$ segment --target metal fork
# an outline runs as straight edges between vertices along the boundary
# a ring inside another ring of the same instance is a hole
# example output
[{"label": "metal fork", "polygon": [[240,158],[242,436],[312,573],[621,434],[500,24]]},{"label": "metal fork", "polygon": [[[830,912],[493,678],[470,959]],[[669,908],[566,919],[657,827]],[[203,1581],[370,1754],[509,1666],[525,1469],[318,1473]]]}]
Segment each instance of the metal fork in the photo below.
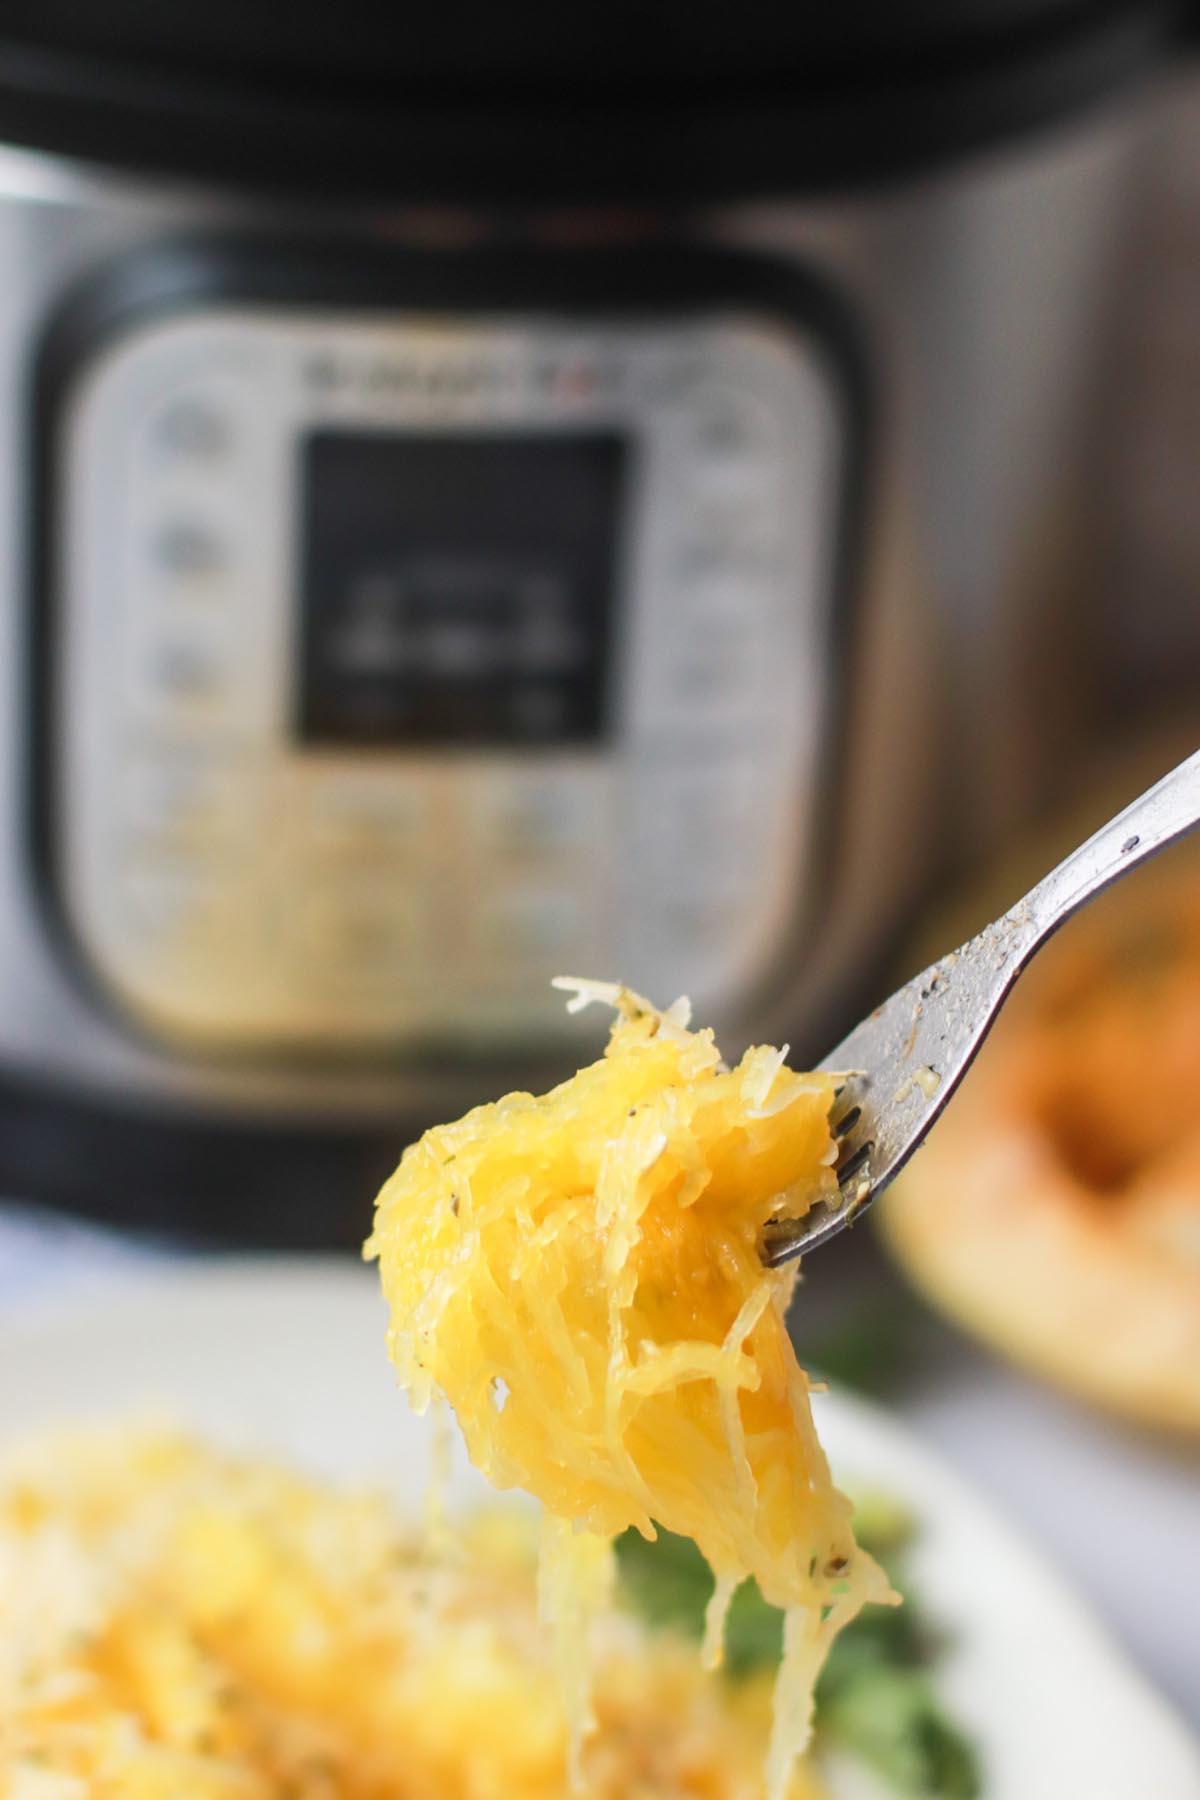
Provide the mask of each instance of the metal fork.
[{"label": "metal fork", "polygon": [[768,1221],[763,1240],[763,1261],[774,1267],[820,1246],[853,1221],[885,1189],[921,1144],[958,1086],[1016,980],[1040,946],[1075,912],[1111,883],[1200,823],[1200,754],[1198,750],[1075,850],[1011,909],[960,948],[944,956],[896,992],[847,1035],[820,1067],[844,1074],[833,1131],[840,1142],[837,1202],[819,1202],[797,1221]]}]

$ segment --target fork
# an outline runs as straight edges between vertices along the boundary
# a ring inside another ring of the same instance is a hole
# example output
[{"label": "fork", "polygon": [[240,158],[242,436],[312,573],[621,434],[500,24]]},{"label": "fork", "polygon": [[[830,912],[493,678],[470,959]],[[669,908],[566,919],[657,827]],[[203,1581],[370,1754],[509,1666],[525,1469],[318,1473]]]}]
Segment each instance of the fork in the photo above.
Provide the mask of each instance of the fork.
[{"label": "fork", "polygon": [[832,1129],[839,1143],[837,1200],[818,1202],[797,1221],[768,1221],[763,1238],[763,1261],[772,1268],[819,1247],[858,1217],[890,1183],[922,1143],[954,1093],[1019,975],[1043,943],[1093,896],[1200,823],[1200,754],[1198,750],[1073,851],[1020,901],[971,940],[926,968],[855,1027],[819,1066],[841,1077]]}]

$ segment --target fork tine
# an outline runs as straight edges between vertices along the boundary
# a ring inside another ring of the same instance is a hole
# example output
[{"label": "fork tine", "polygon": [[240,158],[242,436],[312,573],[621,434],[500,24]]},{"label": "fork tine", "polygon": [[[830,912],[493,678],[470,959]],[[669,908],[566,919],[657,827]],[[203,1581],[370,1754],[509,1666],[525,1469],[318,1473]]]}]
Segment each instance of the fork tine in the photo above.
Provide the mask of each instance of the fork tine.
[{"label": "fork tine", "polygon": [[862,1116],[862,1106],[854,1105],[832,1127],[834,1137],[839,1140],[843,1139],[851,1132]]},{"label": "fork tine", "polygon": [[839,1186],[843,1186],[854,1179],[866,1165],[874,1147],[871,1141],[860,1147],[842,1163],[837,1166],[836,1170]]}]

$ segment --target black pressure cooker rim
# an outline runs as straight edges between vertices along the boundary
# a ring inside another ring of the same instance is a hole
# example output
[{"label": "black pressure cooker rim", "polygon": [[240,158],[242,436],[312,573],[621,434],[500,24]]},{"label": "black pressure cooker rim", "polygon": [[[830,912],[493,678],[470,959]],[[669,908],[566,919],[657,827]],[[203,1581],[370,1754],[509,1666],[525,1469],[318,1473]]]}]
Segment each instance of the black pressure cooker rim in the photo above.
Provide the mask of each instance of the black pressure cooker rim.
[{"label": "black pressure cooker rim", "polygon": [[111,0],[101,9],[41,0],[9,7],[0,23],[0,141],[147,175],[368,202],[691,203],[832,191],[889,180],[1052,124],[1106,98],[1159,61],[1176,28],[1179,9],[1168,0],[846,0],[837,7],[782,9],[775,0],[713,5],[580,0],[554,39],[536,35],[543,9],[446,5],[418,22],[403,8],[382,28],[383,10],[354,4],[289,17],[243,0],[161,6],[161,0]]}]

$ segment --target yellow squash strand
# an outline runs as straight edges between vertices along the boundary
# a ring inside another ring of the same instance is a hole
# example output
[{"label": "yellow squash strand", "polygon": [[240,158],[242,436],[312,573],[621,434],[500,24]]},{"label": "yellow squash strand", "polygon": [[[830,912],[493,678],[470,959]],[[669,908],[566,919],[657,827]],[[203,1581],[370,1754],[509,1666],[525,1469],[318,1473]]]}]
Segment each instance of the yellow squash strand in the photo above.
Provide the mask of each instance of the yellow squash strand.
[{"label": "yellow squash strand", "polygon": [[[796,1217],[836,1187],[829,1124],[834,1078],[789,1072],[779,1050],[751,1049],[734,1069],[724,1067],[710,1031],[690,1032],[684,1006],[662,1013],[628,990],[580,984],[582,998],[610,998],[619,1010],[605,1056],[542,1098],[516,1093],[424,1135],[380,1193],[368,1254],[377,1258],[390,1310],[389,1346],[400,1380],[419,1408],[439,1394],[454,1407],[472,1458],[498,1488],[523,1487],[543,1501],[561,1557],[567,1527],[605,1541],[631,1526],[652,1537],[656,1523],[696,1541],[719,1583],[706,1644],[710,1661],[718,1659],[723,1606],[748,1574],[789,1616],[769,1774],[771,1796],[780,1797],[809,1728],[812,1684],[831,1637],[867,1599],[890,1599],[883,1573],[853,1542],[848,1501],[835,1489],[813,1425],[807,1378],[797,1364],[783,1319],[791,1281],[762,1267],[758,1244],[768,1217]],[[586,1691],[569,1671],[580,1734],[587,1723]],[[575,1655],[586,1632],[576,1619]]]}]

